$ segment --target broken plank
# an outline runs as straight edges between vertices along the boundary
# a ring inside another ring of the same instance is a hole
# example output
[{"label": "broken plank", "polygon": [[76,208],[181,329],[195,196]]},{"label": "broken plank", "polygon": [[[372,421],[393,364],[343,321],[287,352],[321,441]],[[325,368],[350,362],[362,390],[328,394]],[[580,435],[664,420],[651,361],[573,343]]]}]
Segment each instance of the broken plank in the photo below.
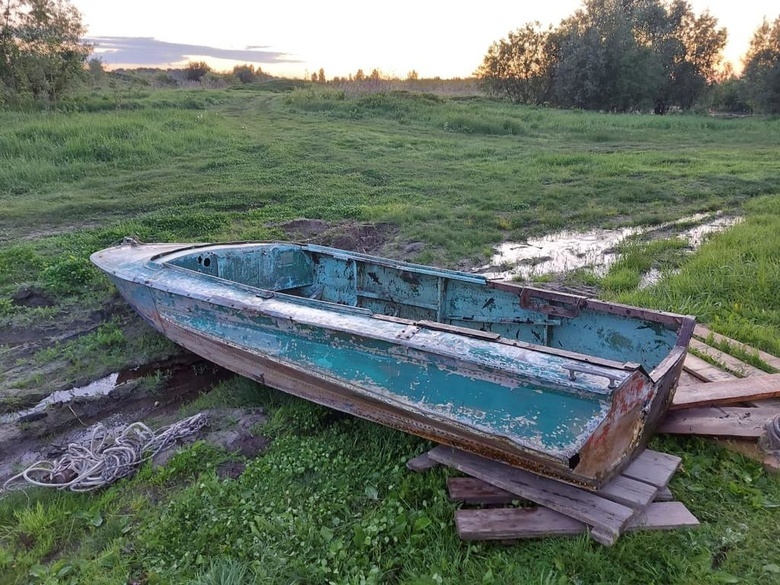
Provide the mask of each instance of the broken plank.
[{"label": "broken plank", "polygon": [[591,537],[603,544],[613,545],[628,523],[636,514],[635,510],[579,488],[549,479],[472,454],[463,452],[449,447],[439,446],[428,452],[431,459],[483,480],[495,486],[581,521],[593,527]]},{"label": "broken plank", "polygon": [[689,347],[694,349],[698,352],[707,356],[722,364],[739,377],[743,377],[766,374],[767,373],[718,349],[711,347],[698,339],[692,338],[689,343]]},{"label": "broken plank", "polygon": [[669,412],[657,432],[672,434],[751,438],[758,438],[763,432],[767,420],[780,413],[780,408],[764,407],[751,408],[737,407],[699,407]]},{"label": "broken plank", "polygon": [[667,485],[679,467],[681,462],[681,458],[676,456],[646,449],[635,458],[623,472],[623,475],[652,485],[661,488]]},{"label": "broken plank", "polygon": [[704,382],[711,382],[737,379],[736,376],[718,368],[702,359],[690,353],[685,356],[684,366],[684,370]]},{"label": "broken plank", "polygon": [[[543,537],[576,535],[586,532],[587,525],[579,521],[549,509],[540,507],[530,508],[461,509],[455,512],[456,529],[462,540],[493,540],[538,538]],[[648,507],[646,513],[638,516],[629,523],[628,530],[660,530],[694,526],[700,523],[681,502],[655,502]]]},{"label": "broken plank", "polygon": [[752,376],[748,378],[702,384],[691,386],[678,387],[674,397],[671,410],[700,406],[723,405],[770,398],[780,397],[780,374],[768,374],[761,376]]},{"label": "broken plank", "polygon": [[471,477],[452,477],[447,480],[448,495],[451,501],[475,505],[491,505],[498,504],[505,505],[510,503],[519,499],[518,496],[490,484],[480,479]]},{"label": "broken plank", "polygon": [[425,452],[407,461],[406,466],[409,470],[416,472],[421,472],[430,469],[439,465],[438,463],[430,459],[427,452]]},{"label": "broken plank", "polygon": [[715,342],[736,347],[750,354],[757,355],[763,362],[779,371],[780,371],[780,358],[737,341],[717,333],[711,331],[702,325],[696,325],[694,331],[694,335],[706,342],[711,338]]}]

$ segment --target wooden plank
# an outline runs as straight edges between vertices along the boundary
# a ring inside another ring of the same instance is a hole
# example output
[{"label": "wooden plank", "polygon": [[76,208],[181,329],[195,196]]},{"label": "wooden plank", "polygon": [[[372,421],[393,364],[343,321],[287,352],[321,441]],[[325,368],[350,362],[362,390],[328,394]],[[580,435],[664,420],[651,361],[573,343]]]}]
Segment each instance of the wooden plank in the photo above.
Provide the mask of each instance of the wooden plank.
[{"label": "wooden plank", "polygon": [[455,513],[455,522],[457,533],[462,540],[495,540],[540,538],[550,536],[578,535],[587,531],[587,525],[582,522],[544,507],[529,508],[458,509]]},{"label": "wooden plank", "polygon": [[407,461],[406,466],[410,471],[419,472],[428,470],[439,465],[438,463],[434,461],[428,456],[428,452],[425,452]]},{"label": "wooden plank", "polygon": [[737,377],[708,363],[704,360],[688,352],[684,362],[684,371],[685,371],[705,382],[711,382],[737,379]]},{"label": "wooden plank", "polygon": [[472,454],[463,452],[449,447],[439,446],[428,452],[431,459],[483,480],[495,486],[581,521],[593,527],[590,534],[596,541],[606,545],[612,545],[636,513],[632,508],[613,502],[594,493],[549,479]]},{"label": "wooden plank", "polygon": [[671,409],[689,408],[699,406],[724,405],[769,398],[780,397],[780,374],[768,374],[761,376],[752,376],[748,378],[719,382],[715,382],[693,386],[678,387],[674,397]]},{"label": "wooden plank", "polygon": [[623,472],[623,475],[652,485],[660,489],[668,484],[670,480],[679,467],[681,461],[680,457],[646,449],[635,458]]},{"label": "wooden plank", "polygon": [[666,486],[658,490],[655,498],[655,502],[669,502],[674,500],[673,494],[668,486]]},{"label": "wooden plank", "polygon": [[683,370],[679,378],[678,382],[678,386],[696,385],[704,383],[703,381],[689,373]]},{"label": "wooden plank", "polygon": [[780,408],[764,407],[751,408],[737,407],[699,407],[669,412],[657,431],[662,433],[673,434],[752,438],[758,438],[763,433],[766,421],[780,413]]},{"label": "wooden plank", "polygon": [[621,475],[611,481],[596,492],[599,495],[614,501],[628,506],[636,510],[642,511],[654,500],[660,487],[623,475]]},{"label": "wooden plank", "polygon": [[[449,500],[474,505],[493,505],[498,504],[505,505],[518,500],[518,496],[490,484],[480,479],[469,477],[454,477],[447,480]],[[657,496],[659,488],[644,482],[623,476],[620,476],[596,492],[599,495],[619,503],[641,510],[648,506]]]},{"label": "wooden plank", "polygon": [[665,530],[683,527],[698,526],[700,521],[680,502],[670,501],[668,502],[657,502],[650,505],[644,514],[634,519],[629,527],[629,530]]},{"label": "wooden plank", "polygon": [[[456,528],[461,539],[466,540],[496,540],[537,538],[551,536],[564,536],[581,534],[587,531],[587,525],[579,521],[549,509],[540,507],[530,508],[461,509],[456,511],[455,518]],[[650,505],[645,513],[636,517],[628,526],[628,530],[663,530],[684,527],[696,526],[700,523],[681,502],[657,502]]]},{"label": "wooden plank", "polygon": [[748,353],[757,354],[759,358],[767,364],[779,371],[780,371],[780,358],[760,350],[751,347],[747,345],[711,331],[702,325],[696,325],[694,331],[694,335],[706,342],[710,337],[716,342],[730,345],[739,348]]},{"label": "wooden plank", "polygon": [[494,486],[480,479],[471,477],[452,477],[447,480],[448,495],[451,501],[474,505],[507,505],[519,499],[516,495]]},{"label": "wooden plank", "polygon": [[690,340],[689,346],[699,352],[712,358],[723,365],[739,377],[744,377],[758,375],[764,375],[767,373],[722,351],[712,347],[697,339],[694,338]]}]

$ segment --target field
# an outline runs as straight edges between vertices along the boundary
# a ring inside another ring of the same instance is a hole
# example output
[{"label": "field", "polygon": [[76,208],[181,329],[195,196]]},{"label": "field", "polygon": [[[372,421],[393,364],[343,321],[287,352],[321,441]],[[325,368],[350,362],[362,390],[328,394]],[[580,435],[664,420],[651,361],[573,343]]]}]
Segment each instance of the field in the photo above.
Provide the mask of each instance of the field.
[{"label": "field", "polygon": [[[353,247],[390,256],[467,270],[485,262],[494,244],[563,229],[657,224],[707,210],[745,217],[740,225],[709,240],[695,255],[683,254],[676,243],[633,241],[604,278],[587,271],[547,278],[595,287],[603,297],[697,315],[713,329],[776,354],[780,353],[780,119],[600,114],[519,107],[478,98],[406,93],[351,95],[325,88],[289,91],[98,92],[73,98],[58,112],[0,112],[0,413],[34,403],[49,392],[170,355],[178,350],[139,322],[87,260],[90,253],[131,234],[145,241],[227,241],[292,237]],[[182,415],[204,407],[263,407],[271,420],[257,431],[272,441],[263,456],[243,461],[247,469],[238,479],[221,478],[216,469],[235,457],[201,442],[181,451],[164,469],[145,468],[134,478],[89,496],[33,491],[0,499],[0,583],[223,583],[232,582],[315,583],[774,583],[780,581],[777,510],[780,505],[780,482],[754,463],[701,440],[655,439],[655,447],[684,457],[671,489],[703,522],[701,528],[660,534],[634,533],[607,549],[584,538],[551,539],[512,546],[462,544],[454,534],[452,504],[444,496],[445,470],[412,476],[403,462],[426,448],[425,441],[331,412],[235,377],[182,408]],[[658,285],[638,291],[639,276],[654,266],[666,270]]]}]

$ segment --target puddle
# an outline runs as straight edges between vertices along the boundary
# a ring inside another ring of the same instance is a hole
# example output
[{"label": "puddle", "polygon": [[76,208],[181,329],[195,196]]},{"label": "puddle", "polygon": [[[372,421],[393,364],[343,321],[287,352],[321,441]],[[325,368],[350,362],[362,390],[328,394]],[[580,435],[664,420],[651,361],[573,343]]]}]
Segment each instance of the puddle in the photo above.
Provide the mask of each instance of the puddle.
[{"label": "puddle", "polygon": [[[698,247],[706,235],[727,229],[742,220],[738,217],[726,217],[719,214],[696,214],[672,222],[650,227],[630,227],[610,230],[598,229],[581,232],[563,231],[534,239],[529,239],[526,243],[506,242],[497,246],[489,264],[478,269],[479,273],[490,279],[509,280],[517,278],[528,279],[540,274],[568,272],[579,268],[590,267],[599,275],[604,275],[618,257],[616,247],[629,236],[671,231],[672,236],[687,239],[692,249]],[[657,280],[661,274],[648,274],[648,278]],[[691,223],[698,224],[689,228],[681,227]]]},{"label": "puddle", "polygon": [[95,381],[85,386],[64,390],[57,391],[49,395],[34,406],[24,410],[2,415],[0,417],[0,423],[12,423],[18,420],[33,420],[46,409],[47,406],[60,403],[66,403],[71,402],[77,398],[87,398],[103,396],[107,395],[116,388],[119,373],[114,373],[110,375]]},{"label": "puddle", "polygon": [[30,408],[6,414],[0,415],[0,424],[14,423],[18,421],[27,422],[44,418],[47,407],[54,405],[65,405],[86,399],[98,399],[128,387],[129,382],[140,380],[146,377],[159,377],[161,387],[156,392],[169,395],[176,392],[187,393],[199,390],[208,385],[226,377],[225,371],[212,364],[188,356],[183,359],[175,359],[161,363],[151,364],[114,373],[83,386],[54,392]]}]

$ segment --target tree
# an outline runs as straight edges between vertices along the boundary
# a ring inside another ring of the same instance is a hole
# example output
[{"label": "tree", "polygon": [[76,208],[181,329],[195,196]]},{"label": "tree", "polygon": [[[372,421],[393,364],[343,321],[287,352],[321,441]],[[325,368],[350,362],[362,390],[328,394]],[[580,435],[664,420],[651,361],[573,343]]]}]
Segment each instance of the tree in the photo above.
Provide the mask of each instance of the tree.
[{"label": "tree", "polygon": [[407,80],[410,81],[416,81],[419,79],[419,75],[417,71],[413,69],[413,70],[409,71],[407,75]]},{"label": "tree", "polygon": [[362,69],[358,69],[354,77],[354,80],[360,82],[360,81],[364,81],[366,77]]},{"label": "tree", "polygon": [[744,61],[743,79],[748,100],[752,107],[757,111],[775,114],[780,112],[780,15],[771,25],[765,18],[754,34]]},{"label": "tree", "polygon": [[514,101],[526,103],[551,103],[558,106],[615,111],[643,110],[653,107],[657,113],[666,113],[671,106],[691,107],[715,80],[715,74],[726,39],[725,29],[717,28],[717,20],[706,12],[697,18],[685,0],[585,0],[583,6],[554,29],[542,30],[539,23],[529,23],[491,46],[477,74],[484,89],[490,93],[505,95]]},{"label": "tree", "polygon": [[211,69],[209,65],[203,61],[195,62],[190,60],[184,69],[185,77],[188,81],[200,82],[205,75],[211,71]]},{"label": "tree", "polygon": [[316,81],[319,83],[324,84],[326,81],[324,70],[323,68],[320,68],[318,72]]},{"label": "tree", "polygon": [[97,57],[94,57],[89,60],[87,64],[88,69],[94,86],[99,86],[102,82],[105,77],[105,72],[103,60]]},{"label": "tree", "polygon": [[0,86],[13,99],[28,95],[34,98],[55,102],[59,96],[74,85],[84,73],[84,64],[92,48],[80,40],[85,31],[80,14],[67,0],[0,0]]},{"label": "tree", "polygon": [[551,30],[542,30],[539,23],[535,22],[509,33],[507,38],[493,43],[476,74],[479,78],[481,86],[489,93],[496,95],[504,95],[513,101],[523,103],[541,104],[548,100],[552,82],[552,67],[555,61],[550,53],[550,38]]},{"label": "tree", "polygon": [[[255,81],[256,75],[256,71],[254,65],[250,64],[244,64],[240,65],[233,66],[232,74],[243,84],[251,83]],[[263,73],[258,69],[257,73]]]}]

